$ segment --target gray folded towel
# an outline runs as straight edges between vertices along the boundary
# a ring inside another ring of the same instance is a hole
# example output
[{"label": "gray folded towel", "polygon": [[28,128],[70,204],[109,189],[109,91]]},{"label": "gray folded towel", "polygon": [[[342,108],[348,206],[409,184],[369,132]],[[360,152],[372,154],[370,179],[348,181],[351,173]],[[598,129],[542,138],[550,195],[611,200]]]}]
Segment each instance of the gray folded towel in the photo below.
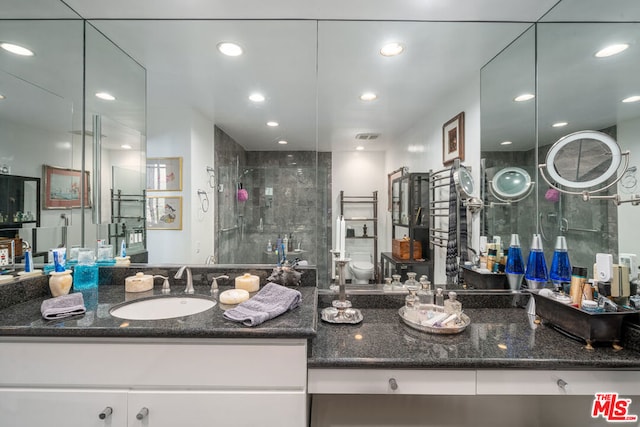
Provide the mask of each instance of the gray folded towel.
[{"label": "gray folded towel", "polygon": [[301,302],[302,297],[300,292],[274,283],[268,283],[257,293],[253,297],[246,301],[241,303],[235,308],[225,311],[224,316],[226,319],[242,323],[247,326],[255,326],[280,315],[299,306]]},{"label": "gray folded towel", "polygon": [[41,312],[43,317],[48,320],[55,319],[59,319],[76,315],[83,314],[87,311],[85,306],[82,293],[77,292],[48,299],[42,302],[41,307]]}]

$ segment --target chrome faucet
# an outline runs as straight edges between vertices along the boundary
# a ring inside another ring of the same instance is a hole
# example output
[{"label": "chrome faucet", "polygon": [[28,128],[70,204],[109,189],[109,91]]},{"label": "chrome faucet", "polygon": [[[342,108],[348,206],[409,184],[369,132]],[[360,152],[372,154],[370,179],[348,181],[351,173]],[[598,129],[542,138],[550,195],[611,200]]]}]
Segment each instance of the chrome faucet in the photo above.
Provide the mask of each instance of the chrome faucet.
[{"label": "chrome faucet", "polygon": [[184,271],[186,270],[187,274],[187,282],[186,287],[184,292],[188,294],[193,294],[194,292],[192,276],[191,270],[187,265],[180,267],[180,268],[176,273],[174,277],[176,279],[181,279]]}]

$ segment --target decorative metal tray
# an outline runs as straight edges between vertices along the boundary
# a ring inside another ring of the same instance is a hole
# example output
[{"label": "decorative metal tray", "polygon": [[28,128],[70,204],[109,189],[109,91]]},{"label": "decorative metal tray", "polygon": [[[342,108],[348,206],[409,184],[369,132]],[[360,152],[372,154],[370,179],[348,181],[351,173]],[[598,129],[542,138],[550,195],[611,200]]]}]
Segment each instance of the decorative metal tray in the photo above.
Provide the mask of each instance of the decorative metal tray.
[{"label": "decorative metal tray", "polygon": [[461,324],[456,326],[440,327],[423,325],[411,319],[406,316],[406,307],[402,307],[397,311],[400,317],[404,323],[413,328],[420,331],[435,334],[457,334],[463,332],[466,328],[471,323],[470,318],[466,314],[462,313],[460,316]]},{"label": "decorative metal tray", "polygon": [[634,318],[638,319],[639,315],[638,311],[627,310],[615,312],[590,313],[571,305],[561,303],[554,299],[541,295],[535,291],[530,291],[535,301],[536,314],[554,326],[584,340],[589,346],[594,343],[605,342],[617,343],[621,340],[623,319]]}]

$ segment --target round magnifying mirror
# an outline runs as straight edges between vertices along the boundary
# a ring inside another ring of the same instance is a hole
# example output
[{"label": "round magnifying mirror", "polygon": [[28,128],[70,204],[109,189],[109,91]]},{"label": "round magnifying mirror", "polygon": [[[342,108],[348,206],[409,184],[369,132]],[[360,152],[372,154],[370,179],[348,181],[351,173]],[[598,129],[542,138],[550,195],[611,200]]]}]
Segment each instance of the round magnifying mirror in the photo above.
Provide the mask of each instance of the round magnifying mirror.
[{"label": "round magnifying mirror", "polygon": [[463,198],[469,198],[473,197],[474,185],[474,181],[472,176],[469,170],[465,166],[460,165],[454,176],[455,185],[459,195]]},{"label": "round magnifying mirror", "polygon": [[616,175],[622,160],[622,153],[616,141],[608,135],[597,131],[580,131],[568,135],[558,140],[550,149],[546,157],[546,167],[550,178],[558,184],[569,188],[580,189],[590,188],[603,184]]},{"label": "round magnifying mirror", "polygon": [[519,201],[527,197],[533,188],[531,178],[527,171],[518,167],[508,167],[502,169],[496,173],[491,182],[491,190],[497,198],[503,201],[510,201],[512,202]]}]

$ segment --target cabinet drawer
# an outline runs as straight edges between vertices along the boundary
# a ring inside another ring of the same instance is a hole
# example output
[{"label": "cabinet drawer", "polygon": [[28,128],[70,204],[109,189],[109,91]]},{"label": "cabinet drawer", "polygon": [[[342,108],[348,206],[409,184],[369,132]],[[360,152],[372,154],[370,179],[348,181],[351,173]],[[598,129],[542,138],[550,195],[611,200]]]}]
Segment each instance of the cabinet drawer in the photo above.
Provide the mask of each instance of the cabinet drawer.
[{"label": "cabinet drawer", "polygon": [[475,370],[436,370],[364,369],[308,369],[308,392],[314,394],[403,394],[426,395],[475,395],[476,377]]},{"label": "cabinet drawer", "polygon": [[120,341],[103,342],[79,340],[65,340],[0,342],[0,385],[40,385],[95,386],[160,387],[187,386],[191,388],[244,389],[266,388],[271,389],[304,390],[306,385],[306,340],[264,339],[171,340],[170,344],[153,341],[137,340],[124,343]]},{"label": "cabinet drawer", "polygon": [[477,375],[477,394],[500,395],[592,395],[599,392],[615,392],[625,395],[637,395],[639,391],[640,377],[640,372],[634,371],[579,371],[515,370],[478,370]]}]

